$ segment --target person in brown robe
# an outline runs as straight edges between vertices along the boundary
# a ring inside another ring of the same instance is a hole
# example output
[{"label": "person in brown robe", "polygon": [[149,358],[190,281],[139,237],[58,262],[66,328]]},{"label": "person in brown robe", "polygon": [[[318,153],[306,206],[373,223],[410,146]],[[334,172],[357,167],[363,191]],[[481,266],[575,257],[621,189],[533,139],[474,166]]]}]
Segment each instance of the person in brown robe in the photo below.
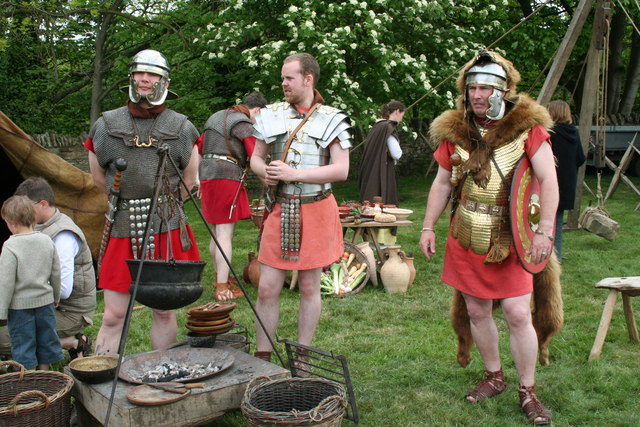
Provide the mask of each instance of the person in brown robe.
[{"label": "person in brown robe", "polygon": [[372,200],[374,196],[381,196],[384,204],[398,204],[398,198],[395,169],[395,165],[401,156],[402,151],[399,145],[399,137],[396,126],[402,121],[406,108],[401,101],[393,100],[383,106],[381,113],[382,119],[374,124],[365,140],[364,152],[359,175],[360,201]]}]

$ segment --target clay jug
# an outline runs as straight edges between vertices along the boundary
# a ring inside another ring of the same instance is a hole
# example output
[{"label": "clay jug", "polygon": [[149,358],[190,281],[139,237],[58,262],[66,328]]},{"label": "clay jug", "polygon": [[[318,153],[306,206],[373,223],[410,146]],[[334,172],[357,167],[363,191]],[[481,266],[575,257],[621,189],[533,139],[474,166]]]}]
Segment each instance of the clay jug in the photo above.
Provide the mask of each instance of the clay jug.
[{"label": "clay jug", "polygon": [[409,266],[410,273],[410,277],[409,281],[408,286],[411,286],[415,279],[416,274],[416,270],[414,264],[414,260],[413,253],[414,252],[410,251],[407,253],[401,252],[400,254],[405,263]]},{"label": "clay jug", "polygon": [[387,249],[389,256],[387,260],[382,267],[380,271],[381,280],[385,289],[388,293],[405,293],[408,287],[410,276],[410,271],[409,267],[400,256],[399,253],[401,246],[396,245],[392,246],[388,246]]},{"label": "clay jug", "polygon": [[257,257],[254,252],[248,252],[248,261],[247,265],[243,268],[243,278],[245,282],[250,282],[254,287],[258,288],[260,275],[260,266]]}]

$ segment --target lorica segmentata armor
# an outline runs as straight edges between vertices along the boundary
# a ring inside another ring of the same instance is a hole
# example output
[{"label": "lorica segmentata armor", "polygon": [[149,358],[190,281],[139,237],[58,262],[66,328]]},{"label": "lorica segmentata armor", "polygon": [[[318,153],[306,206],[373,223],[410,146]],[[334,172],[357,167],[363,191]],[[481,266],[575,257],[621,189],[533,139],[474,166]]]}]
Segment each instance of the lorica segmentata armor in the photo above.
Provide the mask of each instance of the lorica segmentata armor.
[{"label": "lorica segmentata armor", "polygon": [[[351,147],[350,120],[341,110],[321,104],[297,133],[289,149],[285,162],[295,169],[310,169],[330,164],[329,145],[336,139],[342,148],[347,149]],[[268,144],[273,144],[272,153],[272,159],[280,159],[288,137],[303,119],[304,115],[299,113],[287,101],[269,105],[261,110],[254,125],[256,138],[263,140]],[[314,196],[331,189],[331,184],[287,183],[280,183],[278,190],[279,194],[299,196]]]}]

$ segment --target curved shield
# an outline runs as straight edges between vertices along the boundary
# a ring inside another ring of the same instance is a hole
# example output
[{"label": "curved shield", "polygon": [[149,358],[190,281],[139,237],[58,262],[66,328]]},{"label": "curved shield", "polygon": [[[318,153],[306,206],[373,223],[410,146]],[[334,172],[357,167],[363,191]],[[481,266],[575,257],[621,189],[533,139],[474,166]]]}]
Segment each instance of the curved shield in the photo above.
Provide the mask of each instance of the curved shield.
[{"label": "curved shield", "polygon": [[528,158],[525,155],[519,162],[515,169],[512,181],[510,201],[510,215],[512,232],[515,248],[519,259],[524,268],[531,273],[535,274],[543,270],[550,258],[545,259],[541,264],[532,264],[531,259],[530,250],[535,232],[538,228],[538,224],[540,219],[540,185],[534,173]]}]

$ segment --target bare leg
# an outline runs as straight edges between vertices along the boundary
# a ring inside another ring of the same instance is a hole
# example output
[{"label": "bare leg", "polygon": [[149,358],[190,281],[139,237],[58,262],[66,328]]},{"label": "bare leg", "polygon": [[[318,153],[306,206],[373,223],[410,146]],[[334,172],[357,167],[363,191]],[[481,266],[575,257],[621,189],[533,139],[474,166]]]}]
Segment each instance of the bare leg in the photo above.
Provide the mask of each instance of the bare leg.
[{"label": "bare leg", "polygon": [[123,293],[105,289],[103,294],[105,303],[105,310],[102,324],[96,339],[95,354],[100,355],[109,354],[113,355],[117,354],[122,330],[130,297],[128,293]]},{"label": "bare leg", "polygon": [[151,338],[151,344],[153,349],[165,349],[176,342],[177,331],[177,327],[175,313],[173,310],[159,310],[153,309],[153,321],[150,334]]},{"label": "bare leg", "polygon": [[538,343],[536,333],[532,324],[530,304],[531,294],[527,294],[519,297],[509,298],[502,300],[502,308],[510,330],[510,347],[520,379],[520,384],[528,387],[534,385],[535,381],[535,372],[538,349]]},{"label": "bare leg", "polygon": [[[232,257],[232,240],[235,223],[230,223],[226,224],[212,224],[212,230],[227,258],[231,263]],[[216,283],[227,283],[229,279],[229,267],[214,241],[212,237],[210,241],[209,250],[213,261],[215,265]],[[220,301],[225,301],[234,299],[233,291],[229,289],[216,289],[216,299]]]},{"label": "bare leg", "polygon": [[[226,224],[217,224],[215,227],[215,235],[227,258],[231,263],[232,259],[232,241],[235,223],[228,223]],[[215,256],[216,278],[218,283],[227,283],[229,276],[229,267],[225,261],[223,256],[217,248],[214,242],[210,243],[215,248]]]},{"label": "bare leg", "polygon": [[37,366],[37,370],[41,370],[48,371],[49,369],[49,364],[38,364]]},{"label": "bare leg", "polygon": [[471,329],[472,335],[485,365],[486,371],[498,371],[501,367],[498,345],[498,333],[496,325],[492,315],[492,307],[493,301],[490,299],[481,299],[465,294],[463,294],[470,320]]},{"label": "bare leg", "polygon": [[310,270],[304,270],[299,272],[299,280],[300,304],[298,318],[298,340],[300,344],[306,345],[310,345],[321,314],[321,305],[320,278],[321,268]]},{"label": "bare leg", "polygon": [[[260,279],[258,291],[258,299],[255,306],[257,315],[259,316],[267,330],[270,337],[274,338],[279,316],[279,296],[282,289],[286,272],[263,264],[260,264]],[[256,343],[257,351],[273,351],[267,336],[256,319]]]}]

